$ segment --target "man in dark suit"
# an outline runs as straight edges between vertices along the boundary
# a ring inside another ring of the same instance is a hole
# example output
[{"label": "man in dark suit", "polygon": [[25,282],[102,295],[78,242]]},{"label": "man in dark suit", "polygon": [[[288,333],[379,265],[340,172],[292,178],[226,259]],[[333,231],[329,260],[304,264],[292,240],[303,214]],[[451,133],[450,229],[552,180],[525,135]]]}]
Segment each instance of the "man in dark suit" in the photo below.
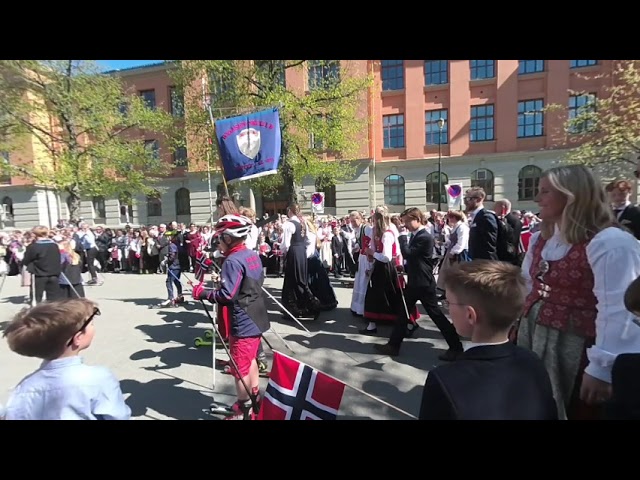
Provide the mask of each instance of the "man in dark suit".
[{"label": "man in dark suit", "polygon": [[439,357],[442,361],[453,361],[462,351],[462,344],[454,327],[449,321],[438,305],[436,290],[436,283],[433,273],[433,260],[434,240],[422,223],[423,214],[418,208],[409,208],[402,213],[402,218],[408,231],[412,233],[412,238],[408,242],[406,234],[401,234],[399,240],[401,251],[405,261],[408,278],[407,286],[404,291],[405,303],[403,303],[388,343],[384,345],[375,345],[376,350],[380,353],[393,356],[398,355],[402,341],[407,333],[409,319],[407,313],[413,311],[418,300],[420,300],[427,313],[434,322],[442,334],[449,347],[448,351]]},{"label": "man in dark suit", "polygon": [[469,239],[469,256],[473,259],[479,259],[498,260],[498,220],[496,215],[486,211],[483,204],[486,195],[484,191],[481,187],[472,187],[466,191],[464,201],[469,219],[470,232]]},{"label": "man in dark suit", "polygon": [[640,240],[640,207],[632,204],[630,198],[632,187],[631,183],[626,180],[616,180],[607,185],[606,189],[615,215],[619,223],[633,234],[636,238]]},{"label": "man in dark suit", "polygon": [[515,213],[511,211],[512,206],[510,201],[507,199],[502,199],[494,203],[494,210],[500,219],[506,222],[507,226],[508,238],[505,240],[508,247],[508,254],[510,258],[504,259],[515,265],[520,265],[520,260],[519,249],[520,241],[523,225],[520,219]]},{"label": "man in dark suit", "polygon": [[419,416],[419,420],[558,420],[558,410],[553,394],[549,375],[542,360],[534,353],[509,341],[508,334],[510,329],[522,310],[525,299],[525,282],[518,267],[505,262],[477,260],[450,267],[445,280],[446,294],[450,307],[450,314],[457,331],[471,340],[464,353],[453,363],[437,367],[429,372],[423,391]]}]

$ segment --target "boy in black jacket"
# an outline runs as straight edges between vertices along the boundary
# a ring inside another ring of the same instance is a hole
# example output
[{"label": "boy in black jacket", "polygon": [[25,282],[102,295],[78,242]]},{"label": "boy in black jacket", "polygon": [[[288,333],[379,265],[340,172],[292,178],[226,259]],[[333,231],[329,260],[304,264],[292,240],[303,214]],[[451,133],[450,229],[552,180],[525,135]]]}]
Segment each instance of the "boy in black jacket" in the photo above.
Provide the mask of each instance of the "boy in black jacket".
[{"label": "boy in black jacket", "polygon": [[59,277],[61,270],[61,259],[58,245],[49,237],[49,229],[45,226],[37,226],[32,231],[35,237],[35,241],[27,246],[23,260],[23,264],[33,276],[34,286],[31,290],[31,303],[41,303],[45,291],[47,301],[54,301],[61,297],[61,290],[59,286]]},{"label": "boy in black jacket", "polygon": [[522,312],[525,299],[525,284],[519,268],[508,263],[488,260],[477,260],[451,267],[445,280],[446,293],[450,315],[457,331],[463,336],[471,338],[471,343],[453,363],[442,365],[429,372],[423,392],[419,417],[422,420],[557,420],[557,408],[553,397],[551,383],[544,364],[534,353],[510,342],[508,336],[511,327]]}]

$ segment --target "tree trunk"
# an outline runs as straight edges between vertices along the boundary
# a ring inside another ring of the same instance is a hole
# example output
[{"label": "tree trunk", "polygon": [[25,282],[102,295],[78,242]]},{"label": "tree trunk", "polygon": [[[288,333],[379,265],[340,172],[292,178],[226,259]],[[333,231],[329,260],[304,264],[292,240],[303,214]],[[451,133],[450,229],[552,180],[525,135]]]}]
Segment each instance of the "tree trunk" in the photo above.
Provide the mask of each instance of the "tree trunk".
[{"label": "tree trunk", "polygon": [[80,218],[80,207],[81,201],[80,197],[77,193],[72,190],[68,191],[69,195],[68,203],[69,211],[69,219],[71,223],[77,224]]},{"label": "tree trunk", "polygon": [[289,205],[296,204],[298,199],[297,194],[295,190],[295,184],[294,177],[292,169],[288,163],[286,154],[287,150],[287,145],[283,142],[282,147],[281,160],[282,164],[281,173],[283,177],[283,182],[285,189],[287,193],[288,201]]}]

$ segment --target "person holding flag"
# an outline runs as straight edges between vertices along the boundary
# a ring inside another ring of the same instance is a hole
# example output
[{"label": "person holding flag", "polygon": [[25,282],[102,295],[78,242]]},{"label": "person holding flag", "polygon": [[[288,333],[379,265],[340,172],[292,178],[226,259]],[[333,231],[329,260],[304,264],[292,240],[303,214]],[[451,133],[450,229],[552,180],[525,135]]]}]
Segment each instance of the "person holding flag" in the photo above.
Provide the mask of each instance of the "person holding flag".
[{"label": "person holding flag", "polygon": [[261,260],[256,252],[248,249],[245,244],[246,238],[251,229],[251,220],[238,215],[226,215],[219,220],[216,226],[214,235],[219,238],[219,248],[224,257],[219,287],[212,291],[205,291],[202,284],[195,285],[192,294],[195,300],[207,300],[212,303],[229,306],[232,314],[229,336],[229,346],[231,358],[230,372],[236,379],[237,400],[232,407],[234,415],[226,418],[236,420],[253,419],[257,413],[260,401],[259,388],[259,372],[257,356],[262,336],[270,327],[266,304],[262,288],[264,279]]}]

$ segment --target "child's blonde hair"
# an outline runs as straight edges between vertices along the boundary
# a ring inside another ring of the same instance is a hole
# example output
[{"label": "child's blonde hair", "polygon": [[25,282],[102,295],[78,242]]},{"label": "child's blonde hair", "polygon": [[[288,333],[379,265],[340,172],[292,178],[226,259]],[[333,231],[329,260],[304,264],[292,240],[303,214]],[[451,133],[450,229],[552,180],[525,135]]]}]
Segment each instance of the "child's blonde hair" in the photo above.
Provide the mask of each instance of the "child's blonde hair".
[{"label": "child's blonde hair", "polygon": [[85,298],[78,298],[42,303],[32,308],[25,308],[15,315],[13,319],[6,328],[3,335],[7,340],[10,349],[22,356],[40,358],[44,360],[52,360],[57,358],[64,352],[69,341],[76,335],[86,322],[97,310],[97,304]]},{"label": "child's blonde hair", "polygon": [[62,251],[70,256],[71,260],[71,265],[78,265],[80,262],[80,257],[78,253],[71,247],[71,242],[67,240],[62,242],[61,243]]}]

